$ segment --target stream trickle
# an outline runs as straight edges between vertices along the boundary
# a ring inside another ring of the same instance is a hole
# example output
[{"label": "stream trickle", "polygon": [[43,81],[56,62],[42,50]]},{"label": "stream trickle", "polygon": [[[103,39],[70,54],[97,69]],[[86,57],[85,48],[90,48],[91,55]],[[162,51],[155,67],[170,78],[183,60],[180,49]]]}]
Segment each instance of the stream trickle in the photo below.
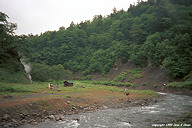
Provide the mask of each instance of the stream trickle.
[{"label": "stream trickle", "polygon": [[[132,107],[117,109],[109,109],[101,110],[94,112],[90,112],[82,113],[75,115],[71,115],[66,117],[66,121],[53,122],[49,121],[48,120],[42,123],[35,125],[25,125],[24,128],[28,127],[28,128],[32,127],[41,128],[130,128],[150,128],[154,126],[153,124],[171,123],[172,121],[181,117],[192,108],[192,98],[189,96],[181,95],[167,94],[161,93],[161,95],[165,95],[163,100],[156,103],[152,105],[140,107]],[[73,119],[78,117],[79,121]]]}]

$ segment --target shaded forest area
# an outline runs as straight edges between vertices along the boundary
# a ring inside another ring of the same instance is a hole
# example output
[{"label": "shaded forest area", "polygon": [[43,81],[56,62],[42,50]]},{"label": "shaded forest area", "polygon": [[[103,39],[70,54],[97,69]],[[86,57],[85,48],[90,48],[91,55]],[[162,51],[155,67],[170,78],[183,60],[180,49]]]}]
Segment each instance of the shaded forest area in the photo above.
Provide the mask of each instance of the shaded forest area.
[{"label": "shaded forest area", "polygon": [[0,12],[0,81],[7,82],[14,82],[18,83],[20,82],[25,83],[29,83],[29,81],[26,74],[24,70],[24,68],[20,60],[21,56],[19,56],[17,39],[19,39],[15,36],[14,35],[14,31],[17,27],[17,25],[13,23],[8,22],[7,20],[8,16],[4,13]]},{"label": "shaded forest area", "polygon": [[[92,21],[83,21],[80,23],[75,24],[71,22],[70,27],[66,28],[62,26],[58,31],[48,31],[39,35],[28,35],[14,36],[14,42],[17,46],[17,50],[20,55],[20,58],[25,57],[25,60],[33,66],[31,73],[33,80],[44,81],[51,79],[59,79],[64,78],[62,74],[66,74],[66,77],[70,75],[69,69],[74,73],[78,72],[87,75],[98,72],[104,75],[113,67],[115,62],[120,61],[124,63],[130,62],[142,67],[160,67],[164,69],[166,73],[174,78],[183,78],[184,80],[191,79],[192,75],[192,0],[149,0],[146,2],[141,1],[136,5],[130,5],[127,11],[113,9],[111,14],[107,16],[95,15]],[[5,52],[1,48],[0,50],[1,54],[9,55],[9,51]],[[4,62],[0,61],[0,68],[4,68],[3,66]],[[4,42],[2,37],[0,43]],[[57,75],[53,74],[54,70]]]}]

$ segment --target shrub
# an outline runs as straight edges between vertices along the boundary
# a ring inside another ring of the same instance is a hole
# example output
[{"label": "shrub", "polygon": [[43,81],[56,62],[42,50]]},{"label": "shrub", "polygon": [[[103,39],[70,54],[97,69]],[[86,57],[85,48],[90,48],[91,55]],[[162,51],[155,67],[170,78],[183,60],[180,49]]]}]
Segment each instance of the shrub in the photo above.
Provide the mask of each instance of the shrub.
[{"label": "shrub", "polygon": [[161,85],[156,84],[152,86],[155,88],[158,87],[161,87]]},{"label": "shrub", "polygon": [[142,68],[137,68],[134,70],[127,70],[128,73],[132,74],[132,75],[128,81],[130,82],[134,80],[136,78],[140,79],[141,78],[144,76],[140,73],[142,72],[141,69]]},{"label": "shrub", "polygon": [[32,63],[32,68],[31,73],[32,79],[35,81],[43,81],[41,82],[50,81],[48,82],[52,81],[51,82],[55,80],[62,80],[63,78],[67,79],[71,78],[72,74],[70,71],[64,69],[63,65],[60,64],[56,65],[49,66],[49,65],[42,64],[38,63],[34,63],[33,65]]},{"label": "shrub", "polygon": [[86,78],[86,80],[91,80],[92,76],[93,75],[87,75]]},{"label": "shrub", "polygon": [[124,72],[120,73],[117,77],[116,76],[114,80],[115,82],[120,81],[124,81],[126,79],[127,73],[128,72]]},{"label": "shrub", "polygon": [[91,80],[92,76],[93,75],[88,75],[85,77],[81,76],[80,75],[78,79],[83,80]]},{"label": "shrub", "polygon": [[67,97],[66,95],[66,98],[70,98],[72,97],[68,95]]},{"label": "shrub", "polygon": [[145,86],[148,84],[145,82],[143,82],[142,85]]},{"label": "shrub", "polygon": [[125,86],[129,87],[129,86],[133,87],[137,87],[135,86],[137,85],[129,82],[124,83],[120,82],[108,81],[82,81],[85,83],[99,84],[103,85],[114,86]]},{"label": "shrub", "polygon": [[0,82],[16,83],[26,83],[27,84],[31,82],[29,81],[27,76],[25,72],[24,71],[22,72],[23,71],[19,72],[12,72],[6,69],[1,69],[0,67]]},{"label": "shrub", "polygon": [[192,89],[192,81],[186,81],[184,82],[173,82],[166,85],[167,87],[171,87],[182,88],[187,88]]}]

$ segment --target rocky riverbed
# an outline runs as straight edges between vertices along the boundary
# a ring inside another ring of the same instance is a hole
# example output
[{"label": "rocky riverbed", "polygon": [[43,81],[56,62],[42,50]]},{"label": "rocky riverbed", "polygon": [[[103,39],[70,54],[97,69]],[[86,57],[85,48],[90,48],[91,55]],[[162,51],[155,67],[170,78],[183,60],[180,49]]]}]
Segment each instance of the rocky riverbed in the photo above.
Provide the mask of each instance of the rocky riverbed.
[{"label": "rocky riverbed", "polygon": [[[62,104],[63,102],[63,108],[59,108],[55,109],[50,107],[52,109],[42,109],[40,106],[45,105],[49,107],[49,104],[45,103],[43,102],[45,101],[38,102],[34,102],[22,105],[19,105],[12,107],[7,108],[3,110],[1,110],[0,125],[2,127],[17,127],[22,125],[29,124],[35,125],[39,123],[46,121],[44,120],[57,121],[65,121],[67,116],[76,114],[81,113],[90,112],[94,112],[98,110],[114,108],[124,108],[132,106],[146,106],[150,104],[155,103],[162,99],[159,97],[155,97],[157,98],[147,98],[139,99],[119,98],[120,99],[114,98],[109,98],[109,100],[102,101],[91,101],[88,99],[83,99],[79,98],[79,99],[68,98],[63,99]],[[74,104],[75,103],[79,102],[77,103],[83,103],[83,102],[87,104],[86,105]],[[74,118],[74,120],[78,121],[80,119],[78,118]],[[53,99],[52,100],[56,101],[59,99]],[[89,104],[88,104],[85,102],[89,102]]]},{"label": "rocky riverbed", "polygon": [[[77,128],[81,127],[86,128],[90,127],[93,128],[99,128],[103,127],[108,128],[145,128],[164,127],[168,127],[166,126],[173,127],[171,126],[182,128],[188,128],[192,126],[191,121],[192,123],[191,116],[186,116],[187,114],[186,113],[191,109],[192,105],[192,101],[190,96],[180,95],[169,94],[165,93],[160,94],[165,96],[159,101],[155,103],[154,102],[146,106],[143,106],[143,102],[138,102],[134,103],[133,101],[133,107],[111,108],[107,108],[107,106],[106,106],[102,109],[92,112],[88,112],[75,114],[66,116],[64,121],[49,121],[50,119],[44,121],[46,122],[39,123],[36,125],[31,125],[29,124],[21,126],[21,128],[56,128],[60,127],[73,128]],[[144,101],[147,102],[149,101]]]}]

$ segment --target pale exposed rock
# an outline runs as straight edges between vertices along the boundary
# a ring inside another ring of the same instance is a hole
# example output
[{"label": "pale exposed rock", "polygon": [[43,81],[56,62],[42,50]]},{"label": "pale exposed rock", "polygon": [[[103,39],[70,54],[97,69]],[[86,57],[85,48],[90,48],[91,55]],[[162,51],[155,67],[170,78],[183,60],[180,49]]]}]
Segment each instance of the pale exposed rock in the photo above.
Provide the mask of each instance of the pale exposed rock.
[{"label": "pale exposed rock", "polygon": [[50,120],[55,120],[55,116],[51,115],[48,117]]}]

